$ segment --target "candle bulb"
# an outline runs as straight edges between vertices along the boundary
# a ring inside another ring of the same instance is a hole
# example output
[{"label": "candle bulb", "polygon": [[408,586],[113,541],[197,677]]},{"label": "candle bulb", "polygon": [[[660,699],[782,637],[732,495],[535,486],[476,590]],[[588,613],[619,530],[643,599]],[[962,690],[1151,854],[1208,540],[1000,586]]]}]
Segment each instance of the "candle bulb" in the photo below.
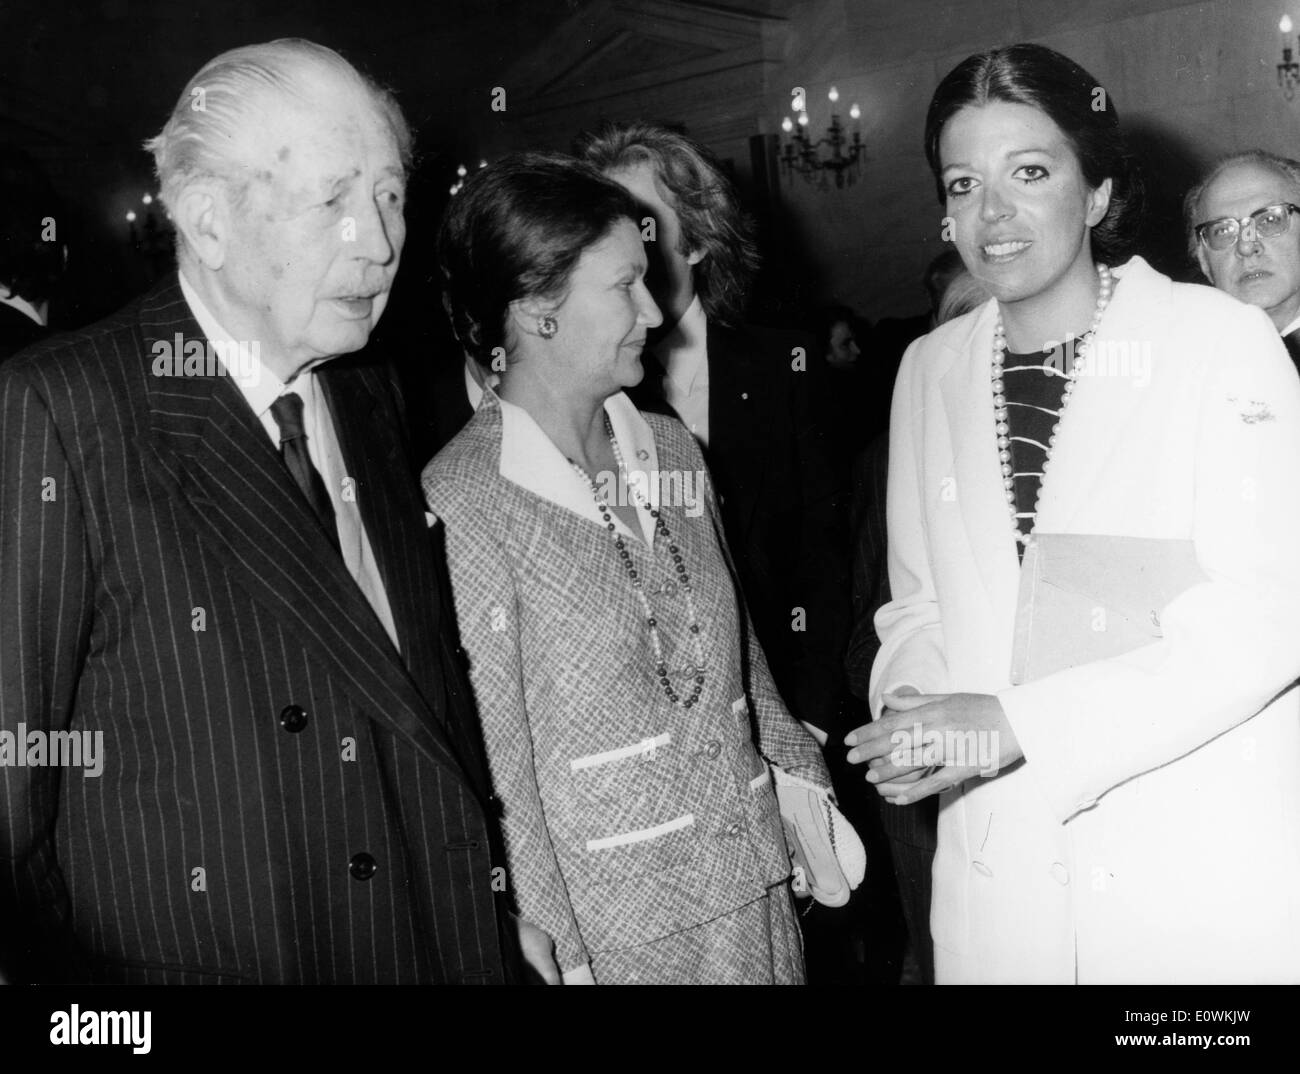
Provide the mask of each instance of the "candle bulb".
[{"label": "candle bulb", "polygon": [[793,123],[789,116],[787,116],[782,119],[781,127],[784,133],[788,134],[792,132],[793,128]]},{"label": "candle bulb", "polygon": [[859,120],[861,115],[861,111],[857,103],[852,103],[849,114],[852,120]]},{"label": "candle bulb", "polygon": [[837,102],[839,98],[839,92],[835,86],[831,86],[828,95],[829,100],[833,104]]},{"label": "candle bulb", "polygon": [[808,116],[806,112],[803,112],[799,114],[798,122],[801,127],[806,127],[809,122]]}]

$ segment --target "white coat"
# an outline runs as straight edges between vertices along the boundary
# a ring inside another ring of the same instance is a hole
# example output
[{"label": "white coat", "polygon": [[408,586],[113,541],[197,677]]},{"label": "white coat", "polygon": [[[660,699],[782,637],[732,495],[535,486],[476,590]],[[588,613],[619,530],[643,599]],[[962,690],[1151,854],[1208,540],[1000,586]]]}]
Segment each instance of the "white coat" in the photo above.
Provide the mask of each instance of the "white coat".
[{"label": "white coat", "polygon": [[1163,639],[1119,658],[1098,661],[1015,687],[1009,679],[1019,568],[996,450],[990,372],[996,305],[991,302],[912,344],[901,367],[893,401],[887,510],[891,599],[876,616],[882,645],[872,673],[872,711],[879,717],[882,693],[907,683],[924,693],[971,692],[998,695],[1026,759],[991,778],[976,778],[942,797],[931,918],[939,982],[1109,982],[1300,981],[1300,693],[1286,688],[1300,676],[1300,381],[1266,315],[1208,287],[1176,284],[1136,257],[1123,268],[1097,334],[1095,374],[1082,377],[1062,421],[1039,503],[1037,532],[1191,539],[1208,580],[1182,593],[1160,615]]}]

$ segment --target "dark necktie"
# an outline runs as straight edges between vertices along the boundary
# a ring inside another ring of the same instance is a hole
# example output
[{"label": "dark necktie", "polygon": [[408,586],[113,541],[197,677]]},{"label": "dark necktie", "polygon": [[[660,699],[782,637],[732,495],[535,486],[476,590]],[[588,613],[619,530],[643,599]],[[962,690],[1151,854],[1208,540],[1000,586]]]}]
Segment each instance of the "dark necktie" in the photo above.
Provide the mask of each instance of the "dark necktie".
[{"label": "dark necktie", "polygon": [[280,444],[282,459],[298,487],[320,521],[336,550],[340,549],[333,505],[322,477],[311,461],[307,445],[307,437],[303,423],[303,401],[297,393],[288,392],[277,398],[270,408],[281,434]]},{"label": "dark necktie", "polygon": [[1300,328],[1287,335],[1282,337],[1285,346],[1294,364],[1300,369]]}]

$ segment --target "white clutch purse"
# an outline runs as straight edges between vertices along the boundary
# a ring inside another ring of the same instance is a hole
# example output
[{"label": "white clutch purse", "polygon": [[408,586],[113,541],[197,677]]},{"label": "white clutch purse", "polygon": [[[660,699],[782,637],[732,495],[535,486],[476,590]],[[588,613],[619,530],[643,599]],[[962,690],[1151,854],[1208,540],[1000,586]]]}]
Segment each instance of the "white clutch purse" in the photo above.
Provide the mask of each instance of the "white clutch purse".
[{"label": "white clutch purse", "polygon": [[794,869],[794,890],[796,895],[811,895],[817,902],[833,907],[844,906],[865,877],[866,853],[858,834],[837,807],[830,791],[772,765],[772,769],[779,808]]},{"label": "white clutch purse", "polygon": [[1016,686],[1064,669],[1119,656],[1161,638],[1160,616],[1167,604],[1191,586],[1208,580],[1198,564],[1191,540],[1068,534],[1044,534],[1035,536],[1023,558],[1014,635],[1011,681]]}]

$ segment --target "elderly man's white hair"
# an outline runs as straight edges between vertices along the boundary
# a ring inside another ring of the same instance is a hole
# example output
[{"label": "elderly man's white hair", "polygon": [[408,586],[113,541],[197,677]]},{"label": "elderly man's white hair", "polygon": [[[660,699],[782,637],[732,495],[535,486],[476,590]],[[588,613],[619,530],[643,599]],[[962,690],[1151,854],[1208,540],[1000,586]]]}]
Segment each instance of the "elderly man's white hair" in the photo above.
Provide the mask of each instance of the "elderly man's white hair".
[{"label": "elderly man's white hair", "polygon": [[303,39],[289,38],[229,50],[206,63],[187,84],[162,131],[143,145],[154,157],[163,203],[172,214],[185,187],[195,179],[217,179],[225,184],[235,205],[243,199],[251,178],[249,163],[238,158],[242,129],[258,121],[259,105],[271,97],[287,97],[311,104],[313,88],[323,77],[353,83],[368,95],[392,129],[404,168],[411,167],[412,137],[405,119],[392,93],[357,70],[336,51]]}]

